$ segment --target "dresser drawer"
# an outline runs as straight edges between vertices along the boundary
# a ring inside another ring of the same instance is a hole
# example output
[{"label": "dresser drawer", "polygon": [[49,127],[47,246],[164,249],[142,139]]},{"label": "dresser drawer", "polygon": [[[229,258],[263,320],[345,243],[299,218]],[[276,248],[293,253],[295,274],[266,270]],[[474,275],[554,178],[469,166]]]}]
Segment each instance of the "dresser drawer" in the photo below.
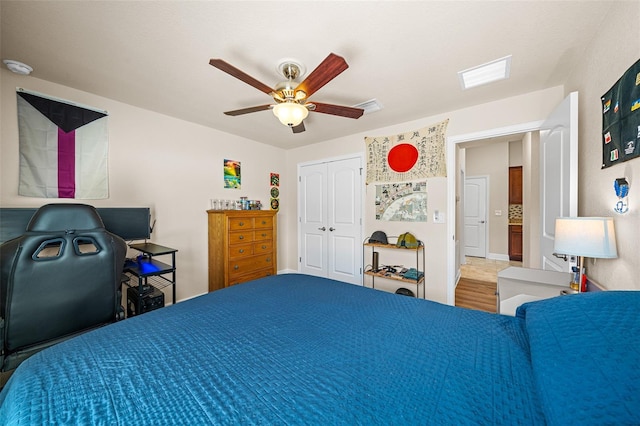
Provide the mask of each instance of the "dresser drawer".
[{"label": "dresser drawer", "polygon": [[253,253],[258,254],[265,253],[269,253],[273,251],[273,244],[272,240],[265,240],[263,241],[254,243],[253,248]]},{"label": "dresser drawer", "polygon": [[272,227],[272,218],[268,217],[258,217],[254,218],[254,228],[258,229],[262,229],[266,228],[271,229]]},{"label": "dresser drawer", "polygon": [[256,270],[273,267],[273,257],[272,253],[267,253],[265,254],[232,260],[229,263],[229,277],[231,278],[250,273]]},{"label": "dresser drawer", "polygon": [[254,233],[254,237],[253,241],[261,241],[272,240],[273,238],[273,233],[271,229],[255,229]]},{"label": "dresser drawer", "polygon": [[243,244],[241,245],[234,245],[229,247],[229,258],[238,258],[243,257],[250,256],[254,254],[254,244]]},{"label": "dresser drawer", "polygon": [[252,229],[254,228],[254,219],[252,218],[229,218],[229,230],[233,230]]},{"label": "dresser drawer", "polygon": [[229,232],[229,245],[239,244],[250,243],[254,241],[254,234],[253,230],[245,230],[243,231]]},{"label": "dresser drawer", "polygon": [[235,277],[229,279],[229,285],[234,285],[253,280],[269,276],[274,275],[273,270],[270,268],[264,269],[252,272],[248,274]]}]

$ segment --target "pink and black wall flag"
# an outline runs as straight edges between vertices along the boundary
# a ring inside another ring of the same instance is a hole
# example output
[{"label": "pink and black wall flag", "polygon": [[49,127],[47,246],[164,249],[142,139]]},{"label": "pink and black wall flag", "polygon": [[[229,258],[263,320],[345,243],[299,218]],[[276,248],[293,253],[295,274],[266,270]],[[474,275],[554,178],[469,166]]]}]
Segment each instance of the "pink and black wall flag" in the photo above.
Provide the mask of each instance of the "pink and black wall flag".
[{"label": "pink and black wall flag", "polygon": [[19,183],[18,194],[24,196],[47,198],[101,199],[108,198],[108,142],[107,113],[80,106],[73,103],[18,89],[17,100],[19,135]]}]

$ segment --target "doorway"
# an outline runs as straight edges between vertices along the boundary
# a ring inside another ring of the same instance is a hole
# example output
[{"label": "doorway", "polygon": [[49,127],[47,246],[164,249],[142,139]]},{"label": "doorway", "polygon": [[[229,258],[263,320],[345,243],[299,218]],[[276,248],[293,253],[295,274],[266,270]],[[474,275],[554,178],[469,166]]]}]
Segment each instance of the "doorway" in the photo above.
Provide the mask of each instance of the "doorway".
[{"label": "doorway", "polygon": [[[553,221],[556,216],[577,216],[577,167],[578,145],[577,140],[578,96],[577,92],[571,92],[545,120],[527,123],[449,138],[447,145],[447,170],[458,170],[461,166],[459,152],[464,149],[466,143],[535,132],[540,132],[539,156],[532,156],[529,166],[539,168],[540,179],[539,214],[543,221],[539,230],[531,231],[529,244],[533,245],[535,241],[554,240]],[[456,221],[450,221],[448,225],[447,270],[447,303],[451,305],[455,304],[455,290],[459,274],[459,267],[456,263],[456,244],[459,237]],[[451,173],[447,179],[448,201],[448,211],[456,213],[457,181],[457,173]],[[545,163],[554,164],[549,160],[554,152],[562,152],[562,162],[556,167],[547,167]],[[544,258],[546,250],[545,246],[538,249]],[[528,240],[525,234],[525,246]],[[570,265],[563,265],[566,269]],[[456,217],[457,213],[450,216]]]}]

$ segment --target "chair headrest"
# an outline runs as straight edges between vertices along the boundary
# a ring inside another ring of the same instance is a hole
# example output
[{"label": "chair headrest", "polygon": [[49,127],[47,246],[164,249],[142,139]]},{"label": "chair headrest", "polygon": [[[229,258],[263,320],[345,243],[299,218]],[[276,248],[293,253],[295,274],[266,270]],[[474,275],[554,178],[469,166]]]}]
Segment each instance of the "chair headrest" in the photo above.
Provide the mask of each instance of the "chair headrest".
[{"label": "chair headrest", "polygon": [[104,228],[103,222],[95,207],[83,204],[50,204],[42,206],[38,209],[31,219],[27,227],[27,231],[32,231],[41,232],[63,230],[84,230],[100,228]]}]

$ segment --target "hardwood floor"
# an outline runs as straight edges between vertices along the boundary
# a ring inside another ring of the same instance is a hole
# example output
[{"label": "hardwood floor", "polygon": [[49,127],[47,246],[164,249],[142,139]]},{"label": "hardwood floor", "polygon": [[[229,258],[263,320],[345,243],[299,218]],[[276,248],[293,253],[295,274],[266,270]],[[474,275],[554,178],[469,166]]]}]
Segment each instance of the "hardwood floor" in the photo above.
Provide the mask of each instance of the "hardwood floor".
[{"label": "hardwood floor", "polygon": [[465,257],[465,265],[461,265],[461,277],[456,288],[455,305],[457,306],[496,313],[496,308],[497,298],[496,294],[497,288],[497,272],[510,266],[522,266],[522,262],[501,261],[472,257]]},{"label": "hardwood floor", "polygon": [[482,281],[465,278],[461,278],[456,288],[455,301],[456,306],[484,311],[492,313],[496,313],[496,305],[497,301],[496,290],[497,286],[496,282],[492,282]]}]

